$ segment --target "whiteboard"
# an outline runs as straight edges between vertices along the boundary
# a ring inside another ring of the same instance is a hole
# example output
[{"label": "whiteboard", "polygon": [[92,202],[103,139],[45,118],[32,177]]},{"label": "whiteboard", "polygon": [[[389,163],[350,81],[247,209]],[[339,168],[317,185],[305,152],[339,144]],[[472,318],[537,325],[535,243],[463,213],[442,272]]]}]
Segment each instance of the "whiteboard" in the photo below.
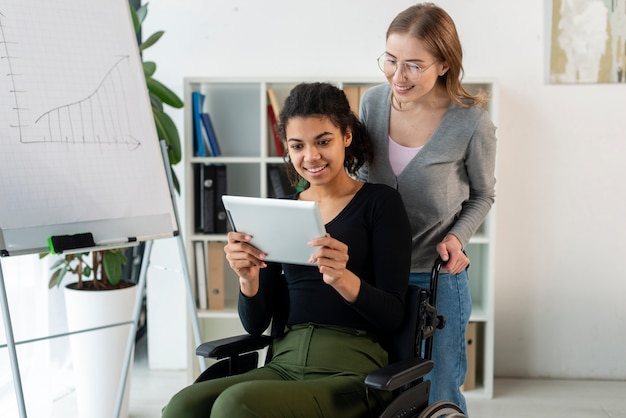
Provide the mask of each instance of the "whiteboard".
[{"label": "whiteboard", "polygon": [[143,240],[174,236],[177,232],[177,224],[160,147],[155,127],[127,0],[0,0],[0,253],[5,256],[46,251],[49,236],[92,233],[97,245],[121,244],[131,239]]}]

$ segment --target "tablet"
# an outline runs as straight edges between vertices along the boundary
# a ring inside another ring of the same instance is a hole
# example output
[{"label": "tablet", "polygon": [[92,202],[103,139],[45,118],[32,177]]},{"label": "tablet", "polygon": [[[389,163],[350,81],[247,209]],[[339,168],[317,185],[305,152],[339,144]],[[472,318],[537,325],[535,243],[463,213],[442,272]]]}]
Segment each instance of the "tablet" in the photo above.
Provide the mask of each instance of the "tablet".
[{"label": "tablet", "polygon": [[311,239],[325,236],[326,231],[316,202],[287,199],[250,197],[223,195],[222,199],[232,230],[245,233],[252,236],[251,244],[267,254],[266,260],[275,262],[310,265],[309,259],[318,247],[312,247],[307,244]]}]

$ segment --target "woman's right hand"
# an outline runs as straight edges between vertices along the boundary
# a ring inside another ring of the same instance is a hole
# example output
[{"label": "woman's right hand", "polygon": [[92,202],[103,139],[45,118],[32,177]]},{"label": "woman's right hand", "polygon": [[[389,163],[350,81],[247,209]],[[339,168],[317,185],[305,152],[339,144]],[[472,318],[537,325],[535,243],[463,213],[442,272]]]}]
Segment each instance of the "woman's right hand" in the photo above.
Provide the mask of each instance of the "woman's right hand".
[{"label": "woman's right hand", "polygon": [[240,279],[240,288],[243,294],[250,297],[255,295],[258,291],[259,273],[260,269],[266,267],[264,253],[249,243],[252,238],[250,235],[238,232],[229,232],[227,243],[224,248],[225,253],[230,266],[238,275]]}]

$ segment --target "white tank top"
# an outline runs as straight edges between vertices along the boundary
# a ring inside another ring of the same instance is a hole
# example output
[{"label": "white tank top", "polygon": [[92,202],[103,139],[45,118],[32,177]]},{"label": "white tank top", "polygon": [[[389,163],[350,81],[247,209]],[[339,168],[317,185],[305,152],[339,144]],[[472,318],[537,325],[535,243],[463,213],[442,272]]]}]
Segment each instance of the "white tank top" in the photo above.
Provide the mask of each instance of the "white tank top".
[{"label": "white tank top", "polygon": [[405,169],[408,164],[419,152],[424,146],[416,147],[406,147],[396,143],[389,135],[389,142],[388,150],[390,163],[393,171],[396,176],[397,176]]}]

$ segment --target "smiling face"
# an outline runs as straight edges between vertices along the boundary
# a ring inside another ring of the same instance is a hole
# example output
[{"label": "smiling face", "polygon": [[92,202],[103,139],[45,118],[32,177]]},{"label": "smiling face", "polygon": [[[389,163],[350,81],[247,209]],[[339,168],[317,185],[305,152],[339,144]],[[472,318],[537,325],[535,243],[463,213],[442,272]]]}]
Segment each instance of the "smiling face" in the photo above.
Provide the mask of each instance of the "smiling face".
[{"label": "smiling face", "polygon": [[[422,99],[429,95],[435,88],[438,77],[448,70],[447,63],[438,61],[426,48],[424,42],[409,34],[393,33],[388,36],[386,44],[386,54],[398,67],[397,71],[390,74],[386,73],[386,77],[392,89],[394,97],[400,104],[408,104]],[[420,76],[412,77],[405,64],[420,66]]]},{"label": "smiling face", "polygon": [[353,136],[348,132],[345,136],[327,117],[319,116],[309,116],[305,117],[294,117],[289,119],[285,126],[285,131],[289,156],[291,162],[299,175],[308,181],[312,187],[321,186],[331,186],[348,177],[344,167],[345,153],[345,148],[350,145]]}]

